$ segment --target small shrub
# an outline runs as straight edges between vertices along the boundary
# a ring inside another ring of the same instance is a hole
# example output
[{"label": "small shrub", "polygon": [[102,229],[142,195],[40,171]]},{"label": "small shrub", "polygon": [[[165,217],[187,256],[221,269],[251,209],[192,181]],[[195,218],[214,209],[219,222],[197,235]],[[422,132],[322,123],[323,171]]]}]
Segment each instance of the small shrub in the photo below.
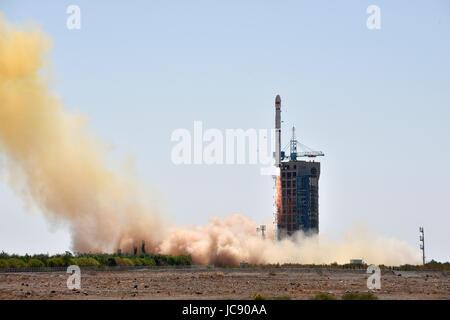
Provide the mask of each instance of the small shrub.
[{"label": "small shrub", "polygon": [[115,257],[116,263],[116,265],[121,266],[133,266],[133,262],[129,258],[125,258]]},{"label": "small shrub", "polygon": [[96,259],[89,257],[78,257],[80,258],[75,258],[71,260],[71,264],[73,264],[81,267],[82,266],[99,266],[100,264]]},{"label": "small shrub", "polygon": [[0,268],[7,268],[9,267],[8,263],[6,259],[0,259]]},{"label": "small shrub", "polygon": [[252,300],[269,300],[271,299],[267,296],[265,296],[259,293],[255,293],[252,297]]},{"label": "small shrub", "polygon": [[144,259],[137,257],[132,259],[133,265],[138,266],[143,266],[144,264]]},{"label": "small shrub", "polygon": [[350,293],[346,293],[340,298],[343,300],[378,300],[378,297],[371,292],[360,293],[354,292],[348,292]]},{"label": "small shrub", "polygon": [[54,257],[47,260],[47,266],[52,267],[61,267],[66,266],[64,259],[61,257]]},{"label": "small shrub", "polygon": [[144,266],[155,266],[156,264],[155,260],[152,258],[145,258],[141,260],[143,261],[142,262]]},{"label": "small shrub", "polygon": [[107,265],[110,266],[116,266],[117,264],[116,259],[113,257],[109,257],[107,261]]},{"label": "small shrub", "polygon": [[26,267],[26,263],[22,260],[17,258],[11,258],[7,260],[8,266],[10,268],[22,268]]},{"label": "small shrub", "polygon": [[309,298],[309,300],[335,300],[337,299],[334,295],[326,293],[319,293],[314,296]]},{"label": "small shrub", "polygon": [[176,260],[175,259],[174,257],[170,256],[169,255],[166,259],[168,265],[175,265]]},{"label": "small shrub", "polygon": [[31,267],[45,267],[45,264],[40,260],[35,258],[31,258],[28,262],[28,266]]},{"label": "small shrub", "polygon": [[174,261],[173,261],[175,265],[191,265],[192,263],[192,257],[189,255],[179,255],[174,257]]}]

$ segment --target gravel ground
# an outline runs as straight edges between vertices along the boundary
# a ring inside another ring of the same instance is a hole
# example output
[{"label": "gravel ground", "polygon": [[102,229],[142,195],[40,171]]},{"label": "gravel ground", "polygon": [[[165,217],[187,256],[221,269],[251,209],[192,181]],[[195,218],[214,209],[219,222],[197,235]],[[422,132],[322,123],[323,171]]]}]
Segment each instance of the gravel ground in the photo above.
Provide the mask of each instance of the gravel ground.
[{"label": "gravel ground", "polygon": [[[340,296],[346,292],[367,292],[366,282],[369,275],[363,271],[289,268],[266,269],[260,268],[236,269],[223,269],[218,268],[209,270],[158,270],[138,269],[130,271],[82,271],[80,290],[68,290],[66,283],[69,275],[63,272],[29,273],[0,273],[0,299],[249,299],[256,293],[276,298],[307,299],[317,293],[326,292]],[[450,272],[431,271],[425,272],[383,271],[381,277],[381,288],[374,293],[381,299],[450,299]]]}]

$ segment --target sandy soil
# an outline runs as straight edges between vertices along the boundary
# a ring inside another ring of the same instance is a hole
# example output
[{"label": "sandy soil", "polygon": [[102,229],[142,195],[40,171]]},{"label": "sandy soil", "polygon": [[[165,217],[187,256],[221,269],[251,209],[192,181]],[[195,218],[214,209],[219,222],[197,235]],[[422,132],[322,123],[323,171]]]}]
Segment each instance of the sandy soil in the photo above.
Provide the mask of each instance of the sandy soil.
[{"label": "sandy soil", "polygon": [[[304,269],[262,269],[258,268],[240,269],[216,269],[209,270],[157,270],[139,269],[131,271],[82,271],[81,290],[68,290],[66,283],[69,275],[62,272],[40,273],[0,273],[0,299],[250,299],[253,294],[258,293],[272,297],[288,297],[292,299],[306,299],[320,292],[328,292],[339,296],[347,292],[368,292],[366,285],[368,275],[364,271],[348,270]],[[380,299],[450,299],[450,272],[399,272],[385,271],[381,277],[381,289],[375,292]]]}]

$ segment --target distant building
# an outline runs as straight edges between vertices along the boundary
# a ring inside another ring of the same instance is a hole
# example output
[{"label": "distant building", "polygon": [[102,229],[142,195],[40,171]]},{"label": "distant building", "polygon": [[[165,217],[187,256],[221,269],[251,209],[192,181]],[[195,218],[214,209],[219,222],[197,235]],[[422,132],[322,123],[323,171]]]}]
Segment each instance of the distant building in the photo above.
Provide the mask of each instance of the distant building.
[{"label": "distant building", "polygon": [[364,264],[362,259],[351,259],[350,262],[350,264],[355,264],[360,265]]}]

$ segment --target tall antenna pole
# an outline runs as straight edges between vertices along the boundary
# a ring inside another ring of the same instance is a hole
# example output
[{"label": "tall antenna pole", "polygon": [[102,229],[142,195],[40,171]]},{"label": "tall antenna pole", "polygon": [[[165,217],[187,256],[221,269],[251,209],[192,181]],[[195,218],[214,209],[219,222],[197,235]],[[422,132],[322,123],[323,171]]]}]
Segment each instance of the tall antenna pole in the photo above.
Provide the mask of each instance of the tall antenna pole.
[{"label": "tall antenna pole", "polygon": [[419,228],[420,234],[420,248],[422,251],[423,265],[425,265],[425,249],[424,232],[424,228],[422,227]]}]

